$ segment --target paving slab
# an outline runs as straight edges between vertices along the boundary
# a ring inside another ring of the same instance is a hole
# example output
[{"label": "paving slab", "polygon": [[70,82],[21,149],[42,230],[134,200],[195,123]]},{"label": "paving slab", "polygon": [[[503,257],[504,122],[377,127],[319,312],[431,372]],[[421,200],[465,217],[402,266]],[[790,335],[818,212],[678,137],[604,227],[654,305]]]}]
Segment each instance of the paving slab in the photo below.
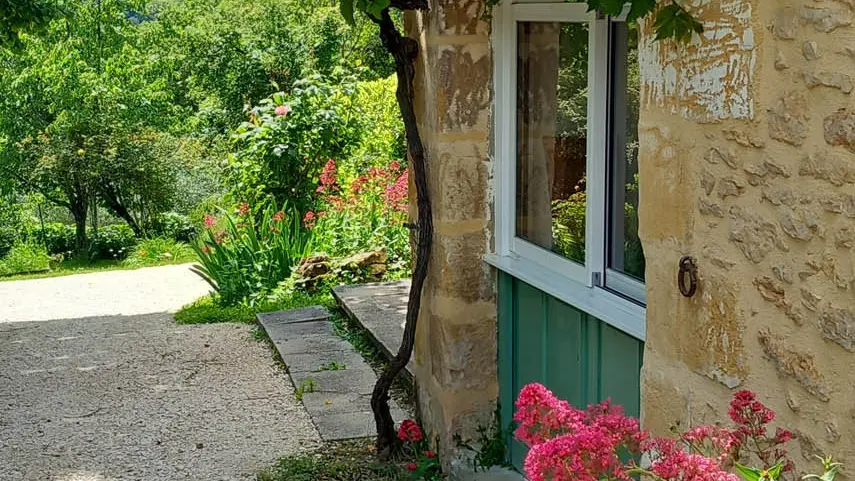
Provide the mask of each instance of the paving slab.
[{"label": "paving slab", "polygon": [[279,311],[268,313],[264,313],[258,314],[258,318],[263,321],[266,325],[281,324],[289,324],[325,320],[329,319],[330,315],[329,311],[325,308],[320,306],[312,306],[308,307],[284,311]]},{"label": "paving slab", "polygon": [[[408,297],[411,283],[409,279],[395,282],[375,283],[337,287],[333,289],[333,294],[348,316],[367,330],[385,356],[390,359],[397,353],[402,339],[406,317]],[[414,363],[412,358],[405,369],[407,373],[412,379]]]},{"label": "paving slab", "polygon": [[321,371],[326,366],[331,366],[334,362],[336,366],[342,366],[347,369],[361,364],[364,360],[361,354],[350,348],[351,349],[336,351],[328,351],[324,353],[325,362],[318,364],[318,357],[317,353],[289,353],[286,365],[289,372],[293,374],[295,373],[308,372],[312,373]]},{"label": "paving slab", "polygon": [[[313,389],[301,393],[302,402],[323,440],[327,441],[369,437],[375,435],[375,426],[370,406],[370,395],[377,380],[376,373],[351,344],[335,334],[328,312],[320,306],[309,308],[258,315],[258,321],[267,333],[286,365],[292,382],[298,388],[311,385]],[[403,419],[408,416],[393,400],[390,405],[394,419]]]},{"label": "paving slab", "polygon": [[313,372],[300,372],[290,373],[295,386],[304,386],[309,379],[313,382],[315,392],[320,392],[370,394],[372,391],[377,379],[375,372],[367,364],[361,363],[344,370]]}]

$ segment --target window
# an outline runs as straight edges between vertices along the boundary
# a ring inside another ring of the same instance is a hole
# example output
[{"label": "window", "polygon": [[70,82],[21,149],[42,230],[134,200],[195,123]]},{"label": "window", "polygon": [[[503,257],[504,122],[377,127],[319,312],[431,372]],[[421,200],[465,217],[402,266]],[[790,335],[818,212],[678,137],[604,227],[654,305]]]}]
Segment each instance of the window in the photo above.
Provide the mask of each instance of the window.
[{"label": "window", "polygon": [[639,84],[637,28],[618,18],[600,18],[582,3],[539,3],[517,0],[524,3],[504,2],[494,16],[496,104],[496,196],[497,252],[493,263],[512,262],[535,277],[550,277],[569,303],[588,302],[596,308],[610,302],[621,312],[643,317],[634,332],[643,334],[645,259],[638,236],[638,140]]}]

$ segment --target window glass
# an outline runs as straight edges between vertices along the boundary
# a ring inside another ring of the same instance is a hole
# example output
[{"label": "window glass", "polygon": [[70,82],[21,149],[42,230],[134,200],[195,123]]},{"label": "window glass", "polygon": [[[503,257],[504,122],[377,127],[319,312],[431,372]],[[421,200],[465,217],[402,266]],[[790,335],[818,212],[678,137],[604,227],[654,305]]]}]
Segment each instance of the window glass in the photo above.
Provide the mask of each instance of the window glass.
[{"label": "window glass", "polygon": [[585,263],[586,172],[588,69],[588,23],[523,22],[518,24],[517,93],[516,236],[577,262]]},{"label": "window glass", "polygon": [[611,143],[609,151],[609,224],[608,267],[643,282],[645,273],[645,259],[638,233],[638,150],[639,90],[640,84],[638,60],[638,36],[637,27],[623,22],[612,22],[611,27],[611,70],[610,113]]}]

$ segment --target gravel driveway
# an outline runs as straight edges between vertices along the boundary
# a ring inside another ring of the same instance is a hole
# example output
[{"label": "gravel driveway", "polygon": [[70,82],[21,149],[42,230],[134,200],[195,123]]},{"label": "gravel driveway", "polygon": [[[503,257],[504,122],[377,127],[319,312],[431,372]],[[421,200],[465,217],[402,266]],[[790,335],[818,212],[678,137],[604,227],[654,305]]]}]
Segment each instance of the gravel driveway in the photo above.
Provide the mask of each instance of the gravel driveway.
[{"label": "gravel driveway", "polygon": [[[47,480],[74,481],[149,480],[157,481],[200,480],[209,481],[254,479],[253,473],[278,458],[315,446],[319,438],[304,409],[296,400],[287,376],[273,363],[268,347],[252,339],[250,325],[177,326],[165,310],[174,309],[205,292],[185,269],[171,267],[91,274],[62,278],[0,283],[0,450],[0,481]],[[108,307],[131,316],[99,316]],[[80,305],[66,305],[77,301],[88,307],[90,314]],[[13,322],[26,318],[42,321]]]}]

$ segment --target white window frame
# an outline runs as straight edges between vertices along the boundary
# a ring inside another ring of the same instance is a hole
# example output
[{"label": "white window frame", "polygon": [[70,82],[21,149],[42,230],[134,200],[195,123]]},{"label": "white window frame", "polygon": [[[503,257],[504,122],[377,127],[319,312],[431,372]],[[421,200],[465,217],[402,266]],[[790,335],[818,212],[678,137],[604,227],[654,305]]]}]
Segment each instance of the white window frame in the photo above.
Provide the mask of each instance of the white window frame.
[{"label": "white window frame", "polygon": [[[610,22],[623,20],[603,18],[588,10],[587,4],[544,0],[507,0],[493,9],[493,34],[495,101],[494,134],[495,253],[485,256],[486,262],[568,303],[641,340],[645,340],[645,306],[637,301],[644,299],[644,284],[615,270],[607,269],[606,259],[607,197],[607,170],[609,143],[608,119]],[[584,266],[515,236],[516,210],[516,134],[517,22],[552,22],[589,23],[587,154],[586,257]],[[617,289],[632,296],[636,301],[616,293]],[[607,277],[610,289],[604,286]]]}]

